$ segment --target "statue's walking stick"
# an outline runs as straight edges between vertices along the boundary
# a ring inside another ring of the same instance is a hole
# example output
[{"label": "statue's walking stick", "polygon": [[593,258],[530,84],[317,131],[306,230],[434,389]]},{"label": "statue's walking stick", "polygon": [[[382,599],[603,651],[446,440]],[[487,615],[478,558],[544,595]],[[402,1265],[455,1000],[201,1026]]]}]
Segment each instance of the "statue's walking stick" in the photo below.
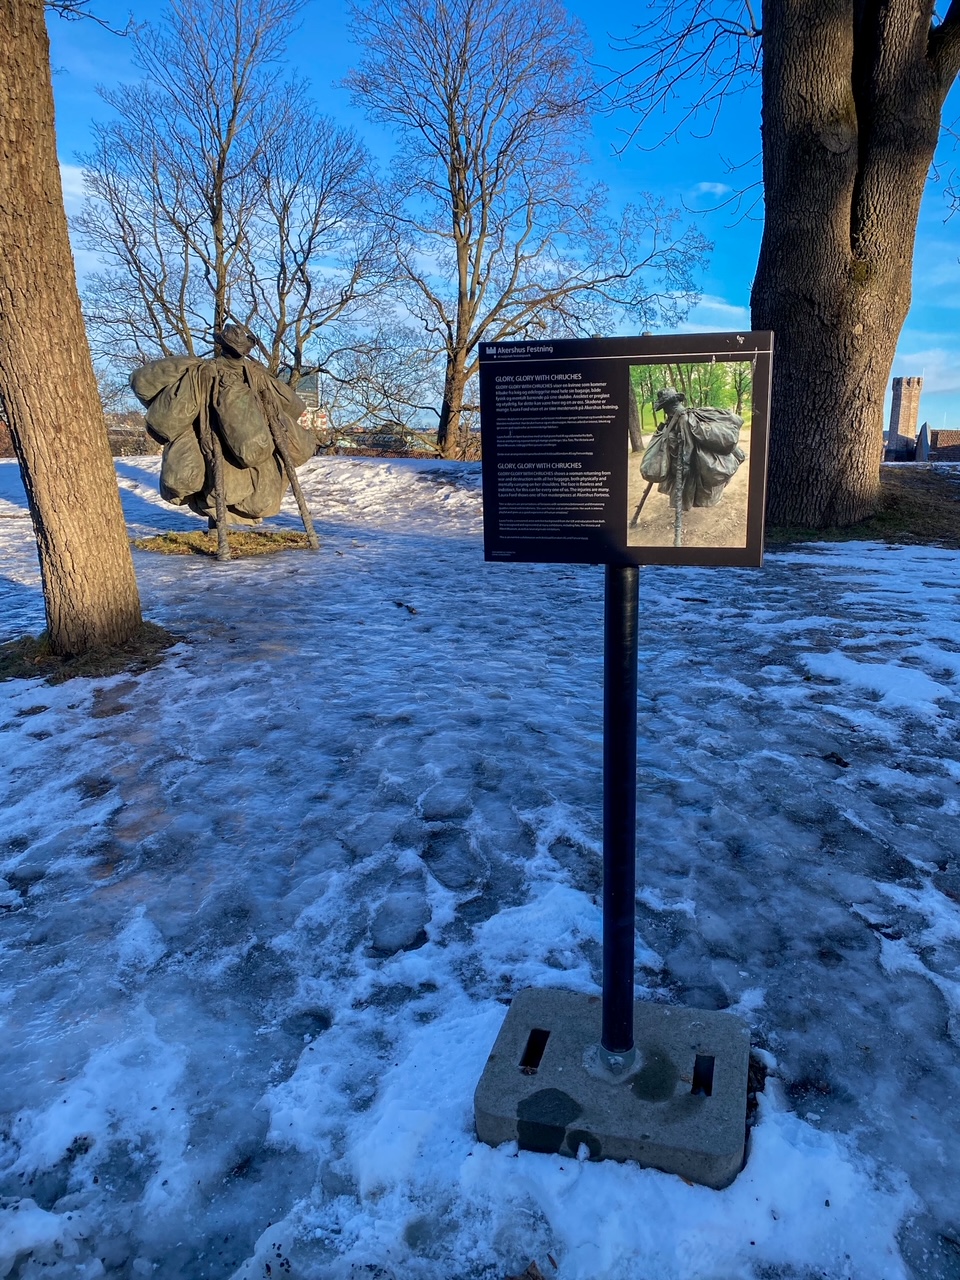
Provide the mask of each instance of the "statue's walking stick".
[{"label": "statue's walking stick", "polygon": [[293,464],[272,414],[268,413],[267,418],[275,449],[281,460],[295,496],[310,548],[318,551],[320,544]]},{"label": "statue's walking stick", "polygon": [[674,491],[675,510],[674,515],[674,548],[682,547],[683,494],[684,482],[683,436],[679,415],[674,418],[674,424],[676,447],[676,473]]},{"label": "statue's walking stick", "polygon": [[[320,543],[292,461],[281,436],[279,426],[263,392],[263,388],[255,387],[252,371],[258,365],[249,366],[244,358],[244,375],[248,384],[258,395],[274,444],[275,450],[280,458],[294,494],[310,548],[314,550],[319,550]],[[246,330],[265,356],[270,360],[270,354],[263,342],[249,330]]]},{"label": "statue's walking stick", "polygon": [[213,471],[217,534],[217,560],[222,562],[231,560],[228,536],[222,449],[215,431],[211,428],[210,433],[213,461]]},{"label": "statue's walking stick", "polygon": [[636,527],[643,506],[655,482],[649,480],[647,487],[638,504],[632,518],[631,518],[629,527]]},{"label": "statue's walking stick", "polygon": [[216,559],[221,562],[229,561],[231,557],[228,537],[222,450],[219,439],[210,422],[210,406],[215,378],[209,381],[209,385],[205,385],[207,381],[202,375],[201,388],[199,426],[200,445],[213,483],[216,515],[217,545]]},{"label": "statue's walking stick", "polygon": [[281,429],[275,418],[274,412],[264,393],[265,389],[254,384],[253,370],[259,366],[250,366],[244,359],[244,375],[248,384],[258,397],[271,434],[275,451],[279,457],[293,491],[307,536],[309,548],[319,550],[319,540],[291,458],[282,437]]}]

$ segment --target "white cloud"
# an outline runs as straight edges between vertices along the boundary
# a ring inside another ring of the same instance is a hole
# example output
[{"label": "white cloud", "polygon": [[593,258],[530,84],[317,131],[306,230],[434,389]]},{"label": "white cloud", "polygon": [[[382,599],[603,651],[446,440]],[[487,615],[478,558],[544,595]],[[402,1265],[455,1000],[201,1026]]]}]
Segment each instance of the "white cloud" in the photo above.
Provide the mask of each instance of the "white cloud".
[{"label": "white cloud", "polygon": [[706,195],[721,196],[726,194],[732,190],[730,186],[722,183],[714,182],[701,182],[692,187],[691,195]]},{"label": "white cloud", "polygon": [[956,351],[950,351],[943,347],[931,347],[897,354],[893,367],[893,376],[923,376],[922,394],[951,393],[960,392],[960,357]]},{"label": "white cloud", "polygon": [[941,234],[929,233],[918,235],[914,268],[914,283],[917,291],[936,290],[936,298],[927,297],[925,301],[940,306],[955,307],[960,306],[960,245],[956,237],[948,238]]},{"label": "white cloud", "polygon": [[703,295],[699,303],[690,311],[685,321],[680,324],[679,331],[688,333],[726,331],[749,331],[751,324],[749,307],[729,303],[723,298],[712,295]]},{"label": "white cloud", "polygon": [[60,173],[64,202],[68,215],[78,212],[85,195],[83,180],[83,169],[79,166],[60,162]]}]

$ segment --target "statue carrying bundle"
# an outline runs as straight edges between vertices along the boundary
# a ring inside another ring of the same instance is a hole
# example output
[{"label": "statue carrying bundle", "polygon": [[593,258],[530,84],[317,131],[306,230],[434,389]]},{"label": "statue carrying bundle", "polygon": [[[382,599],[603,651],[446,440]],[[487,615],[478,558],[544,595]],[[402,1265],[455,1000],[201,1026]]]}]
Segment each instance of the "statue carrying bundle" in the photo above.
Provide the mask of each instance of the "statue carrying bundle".
[{"label": "statue carrying bundle", "polygon": [[217,337],[221,354],[215,358],[171,357],[147,363],[131,375],[130,386],[146,409],[147,432],[164,446],[159,484],[162,498],[174,505],[185,505],[208,521],[218,534],[218,559],[228,559],[227,524],[254,524],[279,512],[288,482],[292,485],[311,547],[319,546],[295,471],[315,453],[316,439],[312,431],[297,422],[306,407],[286,383],[270,375],[261,363],[248,358],[256,340],[244,327],[228,323]]},{"label": "statue carrying bundle", "polygon": [[674,511],[674,546],[682,546],[682,514],[694,507],[711,507],[720,502],[727,486],[746,457],[738,442],[744,419],[731,411],[708,407],[688,408],[684,396],[670,386],[658,391],[653,410],[661,410],[667,415],[641,457],[640,470],[647,487],[630,521],[630,526],[635,527],[646,499],[655,483],[659,492],[667,494]]}]

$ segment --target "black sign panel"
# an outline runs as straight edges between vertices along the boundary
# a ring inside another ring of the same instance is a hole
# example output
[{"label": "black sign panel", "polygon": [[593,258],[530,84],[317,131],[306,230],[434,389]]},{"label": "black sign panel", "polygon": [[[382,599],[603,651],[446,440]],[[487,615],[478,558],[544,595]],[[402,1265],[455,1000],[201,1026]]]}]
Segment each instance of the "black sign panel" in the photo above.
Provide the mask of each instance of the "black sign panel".
[{"label": "black sign panel", "polygon": [[489,561],[566,562],[632,564],[760,565],[762,555],[772,344],[770,332],[735,333],[491,343],[480,346],[480,377],[485,557]]}]

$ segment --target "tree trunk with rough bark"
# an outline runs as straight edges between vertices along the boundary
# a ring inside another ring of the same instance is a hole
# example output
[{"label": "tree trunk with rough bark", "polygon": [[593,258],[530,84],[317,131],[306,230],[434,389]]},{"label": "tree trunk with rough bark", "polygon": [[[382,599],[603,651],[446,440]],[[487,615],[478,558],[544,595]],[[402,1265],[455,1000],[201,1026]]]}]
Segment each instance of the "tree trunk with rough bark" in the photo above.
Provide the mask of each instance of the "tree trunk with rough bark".
[{"label": "tree trunk with rough bark", "polygon": [[463,403],[467,378],[466,373],[466,352],[455,352],[447,361],[437,437],[437,444],[444,457],[457,458],[462,456],[466,444],[463,420]]},{"label": "tree trunk with rough bark", "polygon": [[877,509],[882,451],[882,405],[897,342],[910,305],[912,259],[921,198],[939,133],[942,103],[957,73],[958,53],[952,29],[938,39],[930,0],[766,0],[763,9],[763,161],[766,214],[760,257],[751,300],[754,328],[775,330],[768,515],[771,524],[826,527],[857,522]]},{"label": "tree trunk with rough bark", "polygon": [[50,644],[57,655],[72,655],[129,641],[141,625],[140,603],[116,478],[79,302],[57,160],[48,40],[41,0],[0,0],[0,305],[0,393],[22,471],[38,547]]}]

